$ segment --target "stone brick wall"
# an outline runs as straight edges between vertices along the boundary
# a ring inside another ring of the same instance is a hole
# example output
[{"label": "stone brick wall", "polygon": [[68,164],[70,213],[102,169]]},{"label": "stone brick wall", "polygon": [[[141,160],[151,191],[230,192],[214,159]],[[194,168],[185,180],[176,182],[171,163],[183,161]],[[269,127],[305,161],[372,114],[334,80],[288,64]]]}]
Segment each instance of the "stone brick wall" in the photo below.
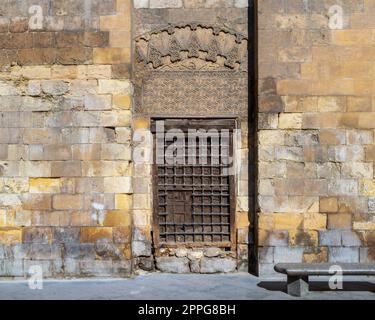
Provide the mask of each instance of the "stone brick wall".
[{"label": "stone brick wall", "polygon": [[[258,222],[258,237],[260,274],[272,274],[273,264],[279,262],[374,262],[375,192],[374,168],[375,88],[374,84],[375,40],[374,22],[375,0],[340,1],[264,0],[258,2],[259,117],[258,130],[259,157],[258,200],[259,207]],[[343,13],[342,23],[336,19],[339,12]],[[339,9],[331,7],[339,4]]]},{"label": "stone brick wall", "polygon": [[3,0],[0,4],[0,164],[0,276],[28,276],[30,265],[42,266],[44,276],[77,276],[129,274],[131,269],[132,177],[131,148],[132,107],[132,85],[130,81],[131,49],[131,0]]}]

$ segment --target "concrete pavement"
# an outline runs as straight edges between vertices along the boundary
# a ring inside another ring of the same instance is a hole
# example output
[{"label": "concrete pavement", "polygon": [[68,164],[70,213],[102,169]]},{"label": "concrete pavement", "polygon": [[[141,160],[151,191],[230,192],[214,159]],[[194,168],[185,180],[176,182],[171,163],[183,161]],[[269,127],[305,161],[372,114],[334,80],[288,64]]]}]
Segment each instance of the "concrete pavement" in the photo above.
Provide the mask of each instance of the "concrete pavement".
[{"label": "concrete pavement", "polygon": [[[182,300],[206,299],[229,300],[288,300],[293,298],[284,293],[285,287],[285,282],[279,280],[261,279],[248,274],[206,275],[177,275],[157,273],[150,273],[127,279],[88,279],[66,280],[44,280],[42,290],[30,290],[27,281],[0,281],[0,300],[24,299],[28,300],[49,299],[79,300],[102,299],[117,299],[142,300],[146,299],[167,300],[175,299]],[[313,283],[311,287],[313,291],[303,299],[312,300],[322,299],[327,300],[375,300],[375,278],[361,278],[362,282],[353,282],[351,278],[344,283],[344,291],[334,292],[317,292],[316,289],[327,289],[327,282]]]}]

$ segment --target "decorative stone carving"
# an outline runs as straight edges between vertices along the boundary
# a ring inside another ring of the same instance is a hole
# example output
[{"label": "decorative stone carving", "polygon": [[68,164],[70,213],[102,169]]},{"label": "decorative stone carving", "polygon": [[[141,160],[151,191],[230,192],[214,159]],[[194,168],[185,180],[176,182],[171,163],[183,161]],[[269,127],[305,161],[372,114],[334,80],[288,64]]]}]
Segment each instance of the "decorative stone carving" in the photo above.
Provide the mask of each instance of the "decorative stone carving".
[{"label": "decorative stone carving", "polygon": [[136,66],[138,70],[142,68],[146,70],[153,71],[188,70],[247,71],[247,50],[248,40],[244,35],[223,26],[215,25],[208,25],[197,23],[192,23],[187,25],[168,25],[136,38]]},{"label": "decorative stone carving", "polygon": [[191,116],[205,116],[210,115],[233,116],[241,115],[246,117],[247,111],[247,77],[242,73],[229,71],[225,72],[207,71],[203,72],[191,71],[171,71],[173,72],[152,72],[143,82],[142,90],[136,90],[136,98],[140,103],[135,104],[135,113],[147,116],[174,116],[178,115]]}]

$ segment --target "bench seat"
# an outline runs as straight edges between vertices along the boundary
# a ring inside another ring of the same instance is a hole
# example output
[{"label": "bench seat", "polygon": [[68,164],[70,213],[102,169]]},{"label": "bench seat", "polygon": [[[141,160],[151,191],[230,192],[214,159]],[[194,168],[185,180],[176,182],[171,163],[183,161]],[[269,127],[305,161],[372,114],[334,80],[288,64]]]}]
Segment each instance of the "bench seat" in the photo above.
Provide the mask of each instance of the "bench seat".
[{"label": "bench seat", "polygon": [[295,263],[282,263],[275,265],[274,269],[278,272],[287,275],[287,292],[291,295],[300,297],[309,292],[309,276],[328,276],[336,274],[338,270],[333,268],[335,266],[340,266],[342,275],[361,276],[371,276],[375,275],[375,264],[343,263],[325,263],[317,264]]}]

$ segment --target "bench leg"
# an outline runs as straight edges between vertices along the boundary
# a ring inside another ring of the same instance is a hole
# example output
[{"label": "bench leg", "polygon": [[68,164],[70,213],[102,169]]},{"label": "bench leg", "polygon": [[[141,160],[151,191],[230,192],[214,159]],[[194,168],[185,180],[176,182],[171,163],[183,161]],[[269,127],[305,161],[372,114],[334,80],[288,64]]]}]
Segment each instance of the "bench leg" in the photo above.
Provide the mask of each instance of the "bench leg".
[{"label": "bench leg", "polygon": [[305,295],[309,292],[309,287],[308,276],[300,276],[302,277],[294,276],[288,276],[287,279],[287,293],[292,296],[301,297]]}]

